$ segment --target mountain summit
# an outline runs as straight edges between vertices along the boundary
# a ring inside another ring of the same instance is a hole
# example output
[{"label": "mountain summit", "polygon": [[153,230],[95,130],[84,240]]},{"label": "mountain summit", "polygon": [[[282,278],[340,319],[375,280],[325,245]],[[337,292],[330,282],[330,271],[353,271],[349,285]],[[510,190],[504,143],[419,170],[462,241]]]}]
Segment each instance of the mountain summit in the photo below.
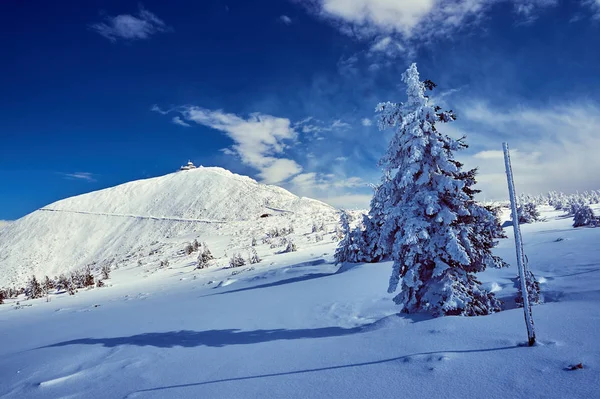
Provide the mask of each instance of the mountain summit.
[{"label": "mountain summit", "polygon": [[248,177],[238,175],[218,167],[200,167],[153,178],[135,181],[62,200],[46,206],[12,223],[0,231],[0,286],[22,285],[31,274],[52,276],[111,259],[129,259],[158,247],[179,246],[192,236],[196,237],[222,235],[237,229],[240,223],[250,235],[251,225],[265,224],[265,216],[288,223],[295,218],[311,218],[315,215],[327,215],[330,219],[336,212],[334,208],[316,200],[301,198],[279,187],[261,184]]}]

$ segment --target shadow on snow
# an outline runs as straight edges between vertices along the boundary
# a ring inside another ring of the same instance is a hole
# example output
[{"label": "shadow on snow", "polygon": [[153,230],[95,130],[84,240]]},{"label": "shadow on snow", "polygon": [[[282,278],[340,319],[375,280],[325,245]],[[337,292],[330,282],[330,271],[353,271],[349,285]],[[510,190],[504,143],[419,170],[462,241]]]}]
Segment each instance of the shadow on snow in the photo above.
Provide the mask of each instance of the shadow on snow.
[{"label": "shadow on snow", "polygon": [[126,396],[135,398],[136,394],[182,388],[194,387],[212,384],[232,382],[274,377],[302,374],[309,373],[344,369],[349,368],[362,367],[382,364],[403,361],[416,356],[427,356],[453,354],[476,353],[483,353],[514,349],[525,348],[525,345],[516,345],[512,346],[498,347],[493,348],[440,351],[423,352],[383,359],[364,362],[354,363],[316,368],[311,368],[289,371],[261,374],[246,376],[219,379],[183,384],[158,387],[138,390]]}]

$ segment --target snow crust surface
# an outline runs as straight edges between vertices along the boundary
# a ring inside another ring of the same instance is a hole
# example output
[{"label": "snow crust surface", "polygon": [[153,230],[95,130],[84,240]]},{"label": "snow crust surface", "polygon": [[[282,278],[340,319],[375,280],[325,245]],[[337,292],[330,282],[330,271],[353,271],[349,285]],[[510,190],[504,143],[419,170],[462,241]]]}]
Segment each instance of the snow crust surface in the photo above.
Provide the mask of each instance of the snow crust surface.
[{"label": "snow crust surface", "polygon": [[[334,224],[328,223],[325,232],[311,233],[311,218],[295,218],[291,213],[268,223],[293,223],[298,252],[282,253],[259,241],[256,248],[263,262],[229,270],[218,264],[205,270],[193,270],[192,256],[172,254],[170,268],[152,269],[152,256],[138,256],[145,266],[125,264],[113,272],[106,288],[83,291],[74,296],[54,293],[50,301],[13,299],[0,306],[0,398],[80,398],[99,397],[122,398],[423,398],[594,398],[600,391],[600,346],[597,339],[600,328],[600,228],[572,228],[572,219],[547,209],[542,213],[549,221],[522,226],[525,250],[531,269],[542,284],[545,303],[532,308],[538,341],[535,347],[523,346],[527,339],[522,309],[515,308],[516,280],[515,250],[510,230],[495,252],[511,264],[511,268],[487,270],[477,276],[504,301],[504,311],[487,316],[431,318],[425,315],[399,315],[386,289],[392,263],[333,265],[335,244],[332,240]],[[227,225],[228,233],[206,237],[214,253],[231,252],[232,235],[245,240],[255,226]],[[568,367],[580,363],[584,368],[571,372]],[[317,234],[323,234],[323,241],[314,239]]]}]

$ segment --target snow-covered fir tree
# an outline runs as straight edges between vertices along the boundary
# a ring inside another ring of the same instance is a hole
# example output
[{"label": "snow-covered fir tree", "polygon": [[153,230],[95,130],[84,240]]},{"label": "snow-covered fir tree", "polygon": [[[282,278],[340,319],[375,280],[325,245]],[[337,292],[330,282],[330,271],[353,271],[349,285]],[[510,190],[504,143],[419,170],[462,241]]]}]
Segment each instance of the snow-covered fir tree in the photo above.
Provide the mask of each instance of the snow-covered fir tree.
[{"label": "snow-covered fir tree", "polygon": [[209,262],[214,259],[214,257],[211,252],[206,243],[204,242],[199,246],[198,251],[199,251],[198,260],[198,264],[196,268],[201,269],[205,268],[209,266]]},{"label": "snow-covered fir tree", "polygon": [[32,299],[39,298],[43,296],[43,292],[42,287],[37,279],[34,274],[30,280],[29,280],[25,289],[26,296],[30,299]]},{"label": "snow-covered fir tree", "polygon": [[255,264],[260,263],[262,259],[259,256],[255,248],[251,247],[250,248],[250,254],[248,260],[249,263],[251,264]]},{"label": "snow-covered fir tree", "polygon": [[230,259],[229,264],[229,268],[234,268],[243,266],[247,263],[246,262],[240,253],[235,253]]},{"label": "snow-covered fir tree", "polygon": [[395,128],[396,132],[380,162],[385,177],[380,188],[386,194],[381,202],[382,223],[378,244],[382,253],[389,253],[394,263],[388,291],[393,294],[400,284],[400,291],[394,300],[407,313],[425,311],[437,315],[485,315],[499,310],[499,303],[491,292],[486,291],[473,273],[483,271],[489,263],[490,251],[486,246],[487,240],[473,224],[481,220],[485,208],[477,207],[466,189],[474,182],[475,171],[470,171],[466,177],[461,170],[462,165],[454,159],[454,152],[467,147],[462,139],[454,139],[439,132],[435,123],[455,120],[453,112],[442,112],[424,92],[435,86],[431,81],[420,81],[416,64],[412,64],[401,78],[407,85],[408,102],[404,103],[382,103],[376,108],[380,113],[380,129]]},{"label": "snow-covered fir tree", "polygon": [[350,255],[353,249],[353,245],[349,219],[348,214],[343,208],[340,213],[340,223],[341,227],[342,237],[337,247],[334,255],[335,263],[337,264],[350,261],[354,256]]},{"label": "snow-covered fir tree", "polygon": [[578,227],[594,225],[598,224],[598,220],[594,214],[593,210],[587,205],[581,205],[574,215],[574,222],[573,227]]},{"label": "snow-covered fir tree", "polygon": [[542,220],[536,205],[534,202],[525,202],[520,205],[517,209],[518,218],[519,224],[527,224]]}]

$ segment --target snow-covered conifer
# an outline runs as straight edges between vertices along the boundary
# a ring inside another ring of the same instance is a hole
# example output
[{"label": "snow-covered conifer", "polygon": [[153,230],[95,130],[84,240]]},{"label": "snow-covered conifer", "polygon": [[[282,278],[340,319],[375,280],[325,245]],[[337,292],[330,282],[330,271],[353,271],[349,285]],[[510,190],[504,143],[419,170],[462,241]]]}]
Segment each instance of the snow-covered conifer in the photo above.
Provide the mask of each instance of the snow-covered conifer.
[{"label": "snow-covered conifer", "polygon": [[256,264],[261,262],[261,259],[258,254],[255,248],[251,247],[250,250],[250,255],[248,260],[250,264]]},{"label": "snow-covered conifer", "polygon": [[197,268],[201,269],[209,266],[209,262],[214,259],[214,257],[211,252],[206,243],[204,241],[199,247],[198,263]]},{"label": "snow-covered conifer", "polygon": [[353,245],[350,228],[348,214],[345,210],[341,210],[340,216],[340,220],[342,237],[336,249],[334,257],[336,264],[349,261],[352,256],[350,254],[351,250],[351,246]]},{"label": "snow-covered conifer", "polygon": [[593,210],[587,205],[581,205],[577,210],[574,215],[574,222],[573,227],[578,227],[594,225],[598,224],[598,220],[594,214]]},{"label": "snow-covered conifer", "polygon": [[448,122],[456,119],[452,112],[441,112],[439,107],[433,105],[425,90],[434,88],[434,84],[428,81],[420,82],[416,64],[412,64],[401,78],[407,85],[408,102],[404,103],[382,103],[376,108],[380,113],[380,128],[396,128],[396,132],[380,162],[386,176],[382,181],[385,198],[381,205],[382,220],[381,231],[378,243],[383,253],[389,253],[394,263],[388,291],[392,294],[400,284],[402,289],[394,299],[406,313],[426,311],[436,315],[483,315],[499,310],[499,304],[492,293],[486,291],[472,273],[483,271],[487,265],[481,244],[477,242],[480,237],[470,224],[476,216],[471,215],[472,201],[465,189],[469,184],[461,174],[461,164],[454,159],[453,152],[467,147],[462,139],[454,139],[439,132],[436,128],[436,122]]},{"label": "snow-covered conifer", "polygon": [[246,262],[240,253],[236,253],[238,254],[235,254],[230,258],[229,265],[230,268],[240,267],[245,265],[247,263]]},{"label": "snow-covered conifer", "polygon": [[285,253],[298,251],[297,250],[297,247],[293,240],[291,240],[291,239],[287,241],[287,243],[286,247],[283,252]]},{"label": "snow-covered conifer", "polygon": [[521,204],[517,210],[519,224],[527,224],[542,220],[541,219],[540,214],[535,203],[531,202],[526,202]]},{"label": "snow-covered conifer", "polygon": [[101,278],[102,280],[106,280],[110,278],[110,276],[111,268],[109,264],[106,264],[102,266],[101,271]]},{"label": "snow-covered conifer", "polygon": [[26,294],[29,299],[33,299],[42,297],[43,293],[42,287],[35,276],[36,275],[33,275],[30,280],[29,280],[25,289]]}]

